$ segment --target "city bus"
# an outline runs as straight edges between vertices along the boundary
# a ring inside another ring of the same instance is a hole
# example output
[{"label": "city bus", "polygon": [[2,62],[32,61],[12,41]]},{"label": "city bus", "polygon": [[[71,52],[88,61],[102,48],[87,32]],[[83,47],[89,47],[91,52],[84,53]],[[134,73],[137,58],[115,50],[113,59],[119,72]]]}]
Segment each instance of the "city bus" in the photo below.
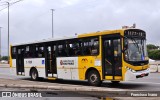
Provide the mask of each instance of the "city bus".
[{"label": "city bus", "polygon": [[149,62],[146,45],[146,34],[144,30],[133,28],[125,28],[127,29],[108,30],[82,34],[77,35],[73,37],[68,37],[57,39],[52,38],[28,43],[15,44],[10,46],[10,65],[12,73],[16,75],[20,75],[29,77],[33,80],[38,80],[39,78],[43,78],[55,80],[55,79],[72,80],[78,80],[80,81],[87,80],[89,84],[94,86],[98,86],[104,81],[110,81],[113,83],[118,83],[121,81],[125,81],[134,80],[140,78],[145,77],[149,75]]}]

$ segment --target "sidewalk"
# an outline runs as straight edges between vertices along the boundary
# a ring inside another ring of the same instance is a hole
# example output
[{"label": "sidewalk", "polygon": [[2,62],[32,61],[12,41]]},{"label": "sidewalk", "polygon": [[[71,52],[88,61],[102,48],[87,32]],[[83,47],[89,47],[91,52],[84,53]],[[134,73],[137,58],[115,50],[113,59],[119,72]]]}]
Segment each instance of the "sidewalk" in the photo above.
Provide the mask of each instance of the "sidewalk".
[{"label": "sidewalk", "polygon": [[100,87],[90,86],[79,85],[65,84],[56,83],[42,82],[36,81],[24,80],[20,80],[6,79],[0,78],[0,87],[13,88],[24,88],[39,89],[49,89],[60,90],[75,91],[130,91],[127,89],[121,89],[113,88],[115,89],[111,88]]},{"label": "sidewalk", "polygon": [[[102,87],[86,86],[80,85],[64,84],[55,83],[45,82],[34,81],[24,80],[20,80],[6,79],[0,78],[1,82],[0,80],[0,87],[13,88],[20,88],[31,89],[33,92],[34,88],[35,90],[40,89],[44,90],[42,91],[48,91],[46,90],[53,91],[69,91],[76,92],[82,94],[84,94],[90,96],[98,96],[103,97],[107,95],[107,97],[112,97],[113,95],[113,99],[120,100],[126,99],[125,100],[136,98],[138,100],[142,100],[142,98],[145,99],[149,100],[153,100],[157,99],[158,100],[160,97],[133,97],[129,95],[133,92],[136,93],[138,93],[136,92],[140,90],[123,89],[114,88]],[[125,97],[126,96],[128,97]]]},{"label": "sidewalk", "polygon": [[10,68],[10,65],[8,64],[1,64],[0,62],[0,68]]}]

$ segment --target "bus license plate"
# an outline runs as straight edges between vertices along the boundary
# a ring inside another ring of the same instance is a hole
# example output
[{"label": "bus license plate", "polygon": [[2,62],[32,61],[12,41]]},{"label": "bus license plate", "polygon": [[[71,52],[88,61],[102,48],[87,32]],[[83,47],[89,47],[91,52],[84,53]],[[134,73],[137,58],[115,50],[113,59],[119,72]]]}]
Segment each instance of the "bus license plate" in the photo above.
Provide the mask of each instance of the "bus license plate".
[{"label": "bus license plate", "polygon": [[145,76],[145,74],[141,74],[141,76]]}]

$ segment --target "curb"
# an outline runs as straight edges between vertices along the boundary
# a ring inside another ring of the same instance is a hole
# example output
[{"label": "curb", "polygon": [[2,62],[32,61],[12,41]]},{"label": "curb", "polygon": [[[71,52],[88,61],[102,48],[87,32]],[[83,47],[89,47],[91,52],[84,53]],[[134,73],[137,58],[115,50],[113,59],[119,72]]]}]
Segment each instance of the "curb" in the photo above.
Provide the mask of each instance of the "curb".
[{"label": "curb", "polygon": [[[55,89],[52,91],[59,91],[63,93],[64,92],[73,92],[77,93],[81,95],[91,96],[92,98],[92,96],[97,97],[106,97],[106,95],[108,95],[112,97],[113,96],[126,96],[130,95],[131,91],[134,92],[139,91],[141,90],[134,90],[124,89],[120,89],[114,88],[116,89],[111,88],[99,87],[94,87],[82,86],[76,87],[78,86],[71,86],[73,87],[69,86],[51,86],[35,85],[20,85],[16,84],[18,85],[14,84],[0,84],[0,87],[13,88],[27,88],[32,89],[29,91],[38,91],[33,89],[50,89],[52,90],[49,90],[49,92],[53,90],[52,89]],[[87,87],[89,88],[86,88]]]},{"label": "curb", "polygon": [[50,86],[36,85],[25,85],[11,84],[0,84],[0,87],[13,88],[23,88],[38,89],[51,89],[65,91],[130,91],[127,89],[115,89],[111,88],[110,90],[110,88],[98,87],[94,87],[82,86],[76,87],[78,86]]},{"label": "curb", "polygon": [[156,65],[150,65],[150,72],[153,72],[154,73],[158,71],[158,66]]}]

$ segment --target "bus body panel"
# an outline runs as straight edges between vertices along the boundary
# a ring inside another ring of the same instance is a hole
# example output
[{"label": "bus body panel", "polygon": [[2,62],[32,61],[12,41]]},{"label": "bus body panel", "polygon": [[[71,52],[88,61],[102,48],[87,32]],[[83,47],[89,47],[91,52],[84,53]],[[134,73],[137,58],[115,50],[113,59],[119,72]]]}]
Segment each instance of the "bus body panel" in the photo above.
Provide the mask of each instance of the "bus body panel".
[{"label": "bus body panel", "polygon": [[25,59],[24,60],[24,66],[27,67],[31,68],[32,67],[40,67],[45,68],[45,58],[27,58]]},{"label": "bus body panel", "polygon": [[78,57],[79,72],[80,81],[81,80],[85,80],[85,75],[88,73],[86,73],[88,69],[92,68],[96,69],[99,73],[102,80],[102,69],[101,65],[102,61],[101,63],[101,58],[98,56],[81,56],[83,57]]},{"label": "bus body panel", "polygon": [[[123,77],[121,76],[114,76],[114,80],[122,81],[123,79]],[[105,76],[105,80],[113,80],[113,76]]]},{"label": "bus body panel", "polygon": [[45,74],[45,58],[26,58],[28,59],[24,59],[24,64],[25,72],[25,76],[30,76],[30,72],[32,67],[35,67],[37,70],[39,77],[46,77]]},{"label": "bus body panel", "polygon": [[57,72],[58,78],[64,79],[79,80],[79,74],[78,69],[79,71],[78,64],[78,57],[58,57],[57,60]]},{"label": "bus body panel", "polygon": [[[30,71],[32,67],[35,67],[37,70],[40,78],[41,77],[46,77],[45,74],[45,62],[44,64],[45,60],[44,58],[26,58],[28,59],[24,59],[24,68],[25,72],[24,70],[24,76],[25,76],[29,77],[30,75]],[[13,72],[15,76],[16,74],[17,76],[16,63],[16,59],[12,59],[11,62],[12,62],[12,66],[10,70],[12,74]]]},{"label": "bus body panel", "polygon": [[13,59],[10,61],[12,64],[11,68],[12,67],[16,67],[16,59]]},{"label": "bus body panel", "polygon": [[138,78],[145,77],[143,76],[148,76],[150,72],[149,69],[145,69],[147,70],[144,70],[136,72],[132,72],[131,70],[127,70],[125,73],[124,78],[125,76],[124,81],[132,81],[137,79]]},{"label": "bus body panel", "polygon": [[147,63],[147,65],[139,66],[134,66],[123,61],[123,66],[122,71],[123,75],[122,73],[123,79],[123,81],[127,81],[134,80],[138,78],[138,76],[140,76],[144,74],[148,76],[150,73],[149,68],[148,70],[149,66]]}]

